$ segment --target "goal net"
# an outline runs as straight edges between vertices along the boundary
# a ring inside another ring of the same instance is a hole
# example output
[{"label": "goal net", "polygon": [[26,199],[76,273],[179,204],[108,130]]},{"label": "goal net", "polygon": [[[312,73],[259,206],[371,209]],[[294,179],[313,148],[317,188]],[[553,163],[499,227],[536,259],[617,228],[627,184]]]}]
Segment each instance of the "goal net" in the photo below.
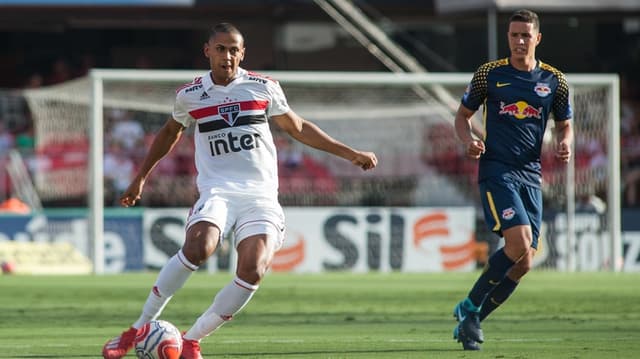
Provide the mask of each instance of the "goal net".
[{"label": "goal net", "polygon": [[[274,138],[279,151],[280,199],[284,206],[470,206],[480,207],[476,184],[477,162],[466,159],[452,127],[454,108],[433,94],[444,89],[456,99],[460,98],[472,74],[410,74],[311,72],[268,72],[270,76],[280,82],[293,109],[337,139],[360,149],[375,151],[379,158],[379,166],[375,171],[362,172],[346,161],[298,144],[274,128]],[[93,232],[99,242],[103,207],[113,205],[139,164],[154,134],[171,114],[176,88],[205,72],[148,70],[93,70],[92,76],[53,87],[24,91],[34,120],[39,164],[34,171],[34,184],[43,202],[52,205],[70,201],[90,206]],[[537,266],[565,270],[611,270],[619,256],[619,167],[610,163],[619,163],[619,141],[616,135],[618,106],[617,77],[613,75],[568,75],[575,111],[576,157],[569,169],[554,162],[549,129],[543,156],[545,210],[544,249],[538,259]],[[154,171],[141,202],[145,206],[191,206],[197,196],[192,162],[193,144],[188,132],[179,145]],[[497,247],[497,239],[485,230],[479,212],[478,239]]]}]

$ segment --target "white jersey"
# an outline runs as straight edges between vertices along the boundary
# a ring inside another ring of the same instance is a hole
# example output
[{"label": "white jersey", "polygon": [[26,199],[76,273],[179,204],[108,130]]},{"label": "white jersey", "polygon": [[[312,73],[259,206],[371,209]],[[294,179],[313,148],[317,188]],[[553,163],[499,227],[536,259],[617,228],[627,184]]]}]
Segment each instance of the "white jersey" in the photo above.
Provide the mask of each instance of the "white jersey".
[{"label": "white jersey", "polygon": [[200,193],[248,193],[277,199],[278,181],[276,149],[268,123],[269,116],[284,114],[290,110],[285,96],[278,82],[264,76],[239,68],[236,79],[226,86],[214,85],[210,72],[181,87],[177,91],[173,114],[174,119],[186,127],[195,124],[194,138],[195,146],[195,163],[198,174],[197,179],[197,186]]}]

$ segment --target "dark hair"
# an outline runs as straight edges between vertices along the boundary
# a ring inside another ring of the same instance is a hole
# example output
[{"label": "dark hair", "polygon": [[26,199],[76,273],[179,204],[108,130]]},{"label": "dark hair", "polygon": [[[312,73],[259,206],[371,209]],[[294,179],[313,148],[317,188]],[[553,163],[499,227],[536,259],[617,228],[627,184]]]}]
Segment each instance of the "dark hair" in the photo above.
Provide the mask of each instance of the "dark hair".
[{"label": "dark hair", "polygon": [[539,30],[540,26],[539,19],[538,15],[534,12],[530,10],[525,9],[521,9],[513,13],[509,19],[509,22],[520,22],[529,23],[533,24],[534,29]]},{"label": "dark hair", "polygon": [[216,34],[219,33],[237,34],[241,36],[244,43],[244,37],[240,31],[237,27],[230,23],[223,22],[216,25],[210,28],[209,33],[208,39],[214,38]]}]

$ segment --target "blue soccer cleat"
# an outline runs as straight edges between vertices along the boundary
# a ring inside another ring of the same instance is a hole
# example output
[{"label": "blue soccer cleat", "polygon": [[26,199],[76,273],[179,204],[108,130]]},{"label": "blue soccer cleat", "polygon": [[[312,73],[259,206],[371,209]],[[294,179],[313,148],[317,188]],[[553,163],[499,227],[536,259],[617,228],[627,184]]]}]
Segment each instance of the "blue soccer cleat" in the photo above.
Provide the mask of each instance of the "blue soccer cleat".
[{"label": "blue soccer cleat", "polygon": [[464,308],[463,303],[465,301],[460,301],[456,306],[453,311],[453,315],[457,322],[459,322],[463,321],[466,316],[467,310]]},{"label": "blue soccer cleat", "polygon": [[465,303],[468,299],[465,299],[457,304],[453,311],[453,316],[459,323],[454,330],[454,339],[456,339],[463,344],[464,350],[480,350],[479,344],[484,341],[482,330],[480,326],[479,311],[473,311],[466,308]]},{"label": "blue soccer cleat", "polygon": [[459,323],[460,329],[459,331],[464,333],[465,336],[477,342],[482,343],[484,342],[483,332],[480,325],[479,312],[468,312],[464,319]]},{"label": "blue soccer cleat", "polygon": [[460,331],[460,324],[458,324],[454,329],[453,334],[453,338],[457,340],[457,342],[462,343],[463,349],[466,350],[480,350],[480,346],[479,343],[469,338],[465,335],[465,333]]}]

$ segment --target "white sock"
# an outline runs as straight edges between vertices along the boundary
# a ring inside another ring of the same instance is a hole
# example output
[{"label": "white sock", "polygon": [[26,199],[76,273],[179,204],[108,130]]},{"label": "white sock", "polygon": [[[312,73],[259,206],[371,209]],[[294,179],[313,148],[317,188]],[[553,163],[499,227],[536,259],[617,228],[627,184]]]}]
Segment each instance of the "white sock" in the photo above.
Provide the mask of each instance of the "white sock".
[{"label": "white sock", "polygon": [[201,315],[193,326],[183,337],[190,340],[199,340],[207,336],[231,319],[237,313],[248,303],[259,286],[250,284],[237,277],[219,291],[215,298],[213,303],[206,312]]},{"label": "white sock", "polygon": [[176,255],[169,259],[160,272],[154,285],[144,305],[141,316],[132,326],[138,329],[149,321],[157,318],[177,290],[181,288],[190,276],[198,267],[189,262],[180,250]]}]

